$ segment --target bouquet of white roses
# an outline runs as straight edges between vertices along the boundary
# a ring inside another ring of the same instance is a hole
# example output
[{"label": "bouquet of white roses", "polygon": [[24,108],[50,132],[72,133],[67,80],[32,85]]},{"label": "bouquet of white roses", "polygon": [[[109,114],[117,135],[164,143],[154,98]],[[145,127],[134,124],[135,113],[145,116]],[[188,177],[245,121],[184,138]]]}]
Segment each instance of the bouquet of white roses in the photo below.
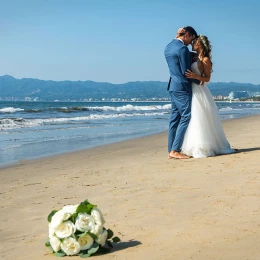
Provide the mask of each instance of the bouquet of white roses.
[{"label": "bouquet of white roses", "polygon": [[78,205],[68,205],[59,210],[54,210],[48,215],[49,229],[49,238],[45,245],[51,249],[54,255],[58,256],[75,255],[85,258],[97,252],[108,252],[112,246],[112,241],[116,243],[121,240],[117,237],[113,237],[113,233],[111,229],[106,230],[104,227],[105,220],[100,210],[94,205],[86,200]]}]

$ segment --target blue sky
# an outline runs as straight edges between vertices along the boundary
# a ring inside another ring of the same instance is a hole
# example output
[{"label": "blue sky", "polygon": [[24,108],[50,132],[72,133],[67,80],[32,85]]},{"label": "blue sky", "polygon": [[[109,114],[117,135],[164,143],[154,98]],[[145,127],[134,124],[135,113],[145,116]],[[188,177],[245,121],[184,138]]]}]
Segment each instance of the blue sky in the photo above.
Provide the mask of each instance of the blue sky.
[{"label": "blue sky", "polygon": [[169,77],[168,69],[164,57],[164,47],[174,38],[178,28],[189,25],[194,27],[197,32],[208,36],[213,46],[213,67],[212,82],[239,82],[260,84],[260,53],[258,47],[260,43],[260,34],[259,30],[260,20],[260,4],[256,1],[251,0],[243,1],[238,0],[214,1],[209,0],[205,1],[199,0],[194,1],[154,0],[18,0],[0,0],[0,75],[8,74],[18,78],[37,78],[47,80],[91,80],[101,82],[122,83],[132,81],[167,81]]}]

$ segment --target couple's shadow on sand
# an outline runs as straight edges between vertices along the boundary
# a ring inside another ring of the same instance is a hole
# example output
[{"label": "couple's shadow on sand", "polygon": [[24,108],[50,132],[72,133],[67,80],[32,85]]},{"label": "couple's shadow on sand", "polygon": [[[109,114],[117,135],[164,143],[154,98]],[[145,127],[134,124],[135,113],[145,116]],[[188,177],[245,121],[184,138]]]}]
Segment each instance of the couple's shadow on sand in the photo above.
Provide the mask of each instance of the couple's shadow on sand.
[{"label": "couple's shadow on sand", "polygon": [[251,152],[260,150],[260,147],[255,147],[251,148],[239,149],[236,149],[235,153],[240,153]]}]

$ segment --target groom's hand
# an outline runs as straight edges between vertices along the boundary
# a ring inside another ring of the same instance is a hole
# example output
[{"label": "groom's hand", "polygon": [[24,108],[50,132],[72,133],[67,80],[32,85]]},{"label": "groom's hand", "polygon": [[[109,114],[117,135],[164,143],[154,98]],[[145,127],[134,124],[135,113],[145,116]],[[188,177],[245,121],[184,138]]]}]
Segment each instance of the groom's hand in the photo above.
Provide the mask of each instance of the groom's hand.
[{"label": "groom's hand", "polygon": [[197,79],[197,74],[196,74],[192,71],[188,69],[185,73],[185,76],[188,78]]}]

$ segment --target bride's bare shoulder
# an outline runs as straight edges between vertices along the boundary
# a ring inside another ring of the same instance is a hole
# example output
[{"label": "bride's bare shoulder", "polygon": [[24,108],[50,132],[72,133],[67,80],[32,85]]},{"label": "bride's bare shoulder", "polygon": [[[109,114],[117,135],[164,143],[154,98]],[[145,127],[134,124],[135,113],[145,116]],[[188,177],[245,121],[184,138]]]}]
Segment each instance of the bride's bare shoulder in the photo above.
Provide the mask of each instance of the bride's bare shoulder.
[{"label": "bride's bare shoulder", "polygon": [[202,63],[207,64],[211,64],[211,61],[209,57],[205,57],[202,59]]}]

